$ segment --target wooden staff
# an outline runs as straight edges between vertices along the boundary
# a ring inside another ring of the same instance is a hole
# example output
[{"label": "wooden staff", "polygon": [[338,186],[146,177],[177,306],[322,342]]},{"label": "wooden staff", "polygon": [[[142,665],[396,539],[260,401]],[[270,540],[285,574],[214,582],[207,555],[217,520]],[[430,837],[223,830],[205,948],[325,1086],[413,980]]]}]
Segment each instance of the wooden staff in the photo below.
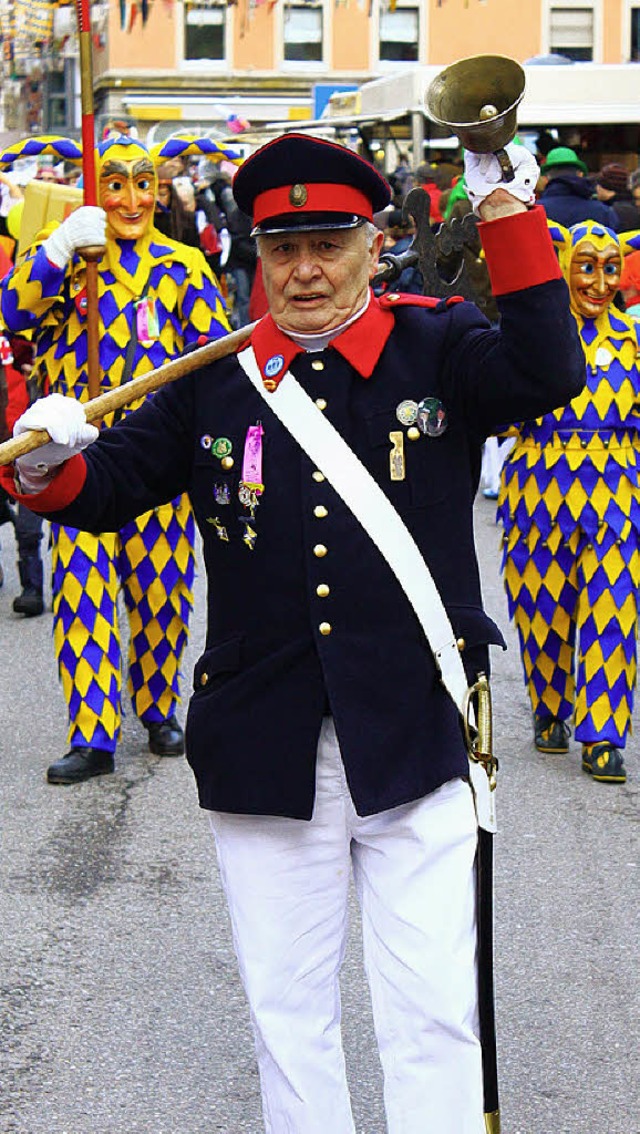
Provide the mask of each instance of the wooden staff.
[{"label": "wooden staff", "polygon": [[[86,420],[91,423],[100,421],[107,415],[202,367],[237,351],[246,343],[256,326],[254,322],[220,339],[211,341],[187,354],[176,358],[124,385],[106,392],[84,404]],[[9,464],[17,458],[48,443],[51,439],[46,430],[31,430],[0,445],[0,465]]]},{"label": "wooden staff", "polygon": [[[93,92],[91,21],[89,0],[76,0],[80,64],[81,100],[81,118],[84,204],[96,206],[97,202]],[[104,248],[98,246],[78,249],[86,262],[87,342],[87,382],[90,399],[98,396],[101,386],[99,351],[98,272],[98,264],[104,254]]]}]

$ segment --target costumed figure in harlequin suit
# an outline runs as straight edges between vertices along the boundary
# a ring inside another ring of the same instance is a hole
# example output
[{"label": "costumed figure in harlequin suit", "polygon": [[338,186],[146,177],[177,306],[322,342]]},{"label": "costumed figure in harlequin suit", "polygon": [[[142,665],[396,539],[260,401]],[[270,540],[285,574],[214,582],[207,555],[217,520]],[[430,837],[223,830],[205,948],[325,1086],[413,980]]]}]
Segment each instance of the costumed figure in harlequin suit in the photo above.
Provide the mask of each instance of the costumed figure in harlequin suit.
[{"label": "costumed figure in harlequin suit", "polygon": [[[229,329],[216,280],[200,251],[163,236],[153,226],[157,165],[171,157],[205,150],[210,160],[237,158],[208,140],[172,139],[150,151],[138,141],[120,135],[101,142],[96,151],[99,206],[84,206],[42,231],[20,264],[2,281],[2,318],[11,332],[32,332],[35,345],[35,368],[41,389],[83,401],[88,400],[85,263],[77,249],[104,244],[104,253],[98,267],[99,352],[102,391],[116,387],[165,363],[201,336],[220,337]],[[118,592],[123,589],[130,627],[128,686],[134,711],[149,732],[149,750],[159,755],[182,755],[183,735],[174,713],[179,699],[179,664],[187,638],[194,572],[194,520],[185,496],[139,516],[117,532],[92,535],[62,525],[52,524],[54,644],[69,715],[69,752],[47,769],[50,783],[70,783],[112,771],[121,725],[121,650],[117,611]],[[0,159],[4,164],[23,154],[52,153],[81,162],[81,150],[68,139],[41,138],[12,147]]]},{"label": "costumed figure in harlequin suit", "polygon": [[640,246],[640,233],[619,234],[590,220],[567,229],[549,222],[569,292],[586,359],[586,388],[565,407],[519,426],[516,443],[503,469],[498,515],[504,526],[503,570],[510,614],[518,630],[525,680],[533,710],[536,747],[542,752],[567,753],[572,715],[576,739],[582,743],[582,768],[597,781],[619,783],[626,781],[623,752],[630,731],[636,671],[637,588],[640,581],[638,543],[640,528],[640,368],[638,364],[638,328],[631,318],[612,305],[620,280],[623,254]]}]

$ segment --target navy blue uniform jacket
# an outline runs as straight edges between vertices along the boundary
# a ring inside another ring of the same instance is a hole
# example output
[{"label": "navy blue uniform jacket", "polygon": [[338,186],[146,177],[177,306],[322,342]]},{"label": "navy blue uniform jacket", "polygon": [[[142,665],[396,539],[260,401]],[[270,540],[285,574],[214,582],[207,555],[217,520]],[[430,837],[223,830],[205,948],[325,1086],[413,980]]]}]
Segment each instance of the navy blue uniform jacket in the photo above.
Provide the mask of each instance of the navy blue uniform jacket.
[{"label": "navy blue uniform jacket", "polygon": [[[323,713],[333,714],[352,798],[362,816],[416,799],[469,770],[457,711],[439,680],[427,642],[404,593],[368,536],[259,396],[232,355],[167,387],[66,465],[46,491],[28,502],[59,522],[94,531],[117,530],[130,518],[188,491],[202,537],[208,584],[206,650],[196,665],[186,731],[188,757],[196,777],[201,805],[207,809],[309,818],[313,810],[316,748]],[[325,412],[397,507],[425,557],[458,635],[466,641],[463,658],[470,671],[486,664],[486,644],[502,641],[498,630],[483,612],[472,519],[482,440],[504,422],[535,417],[569,400],[582,389],[584,361],[541,209],[493,224],[486,252],[497,288],[510,288],[501,298],[502,330],[493,330],[474,305],[459,301],[426,306],[419,296],[373,298],[366,313],[320,354],[304,354],[266,316],[254,333],[253,342],[261,372],[279,354],[311,396],[326,401]],[[263,424],[263,495],[256,512],[254,549],[246,544],[237,493],[247,428]],[[445,407],[447,427],[440,436],[411,440],[395,414],[399,402],[437,397]],[[390,480],[390,432],[405,431],[406,479]],[[227,471],[209,443],[223,437],[232,442],[233,467]],[[529,252],[515,242],[521,232],[531,235]]]}]

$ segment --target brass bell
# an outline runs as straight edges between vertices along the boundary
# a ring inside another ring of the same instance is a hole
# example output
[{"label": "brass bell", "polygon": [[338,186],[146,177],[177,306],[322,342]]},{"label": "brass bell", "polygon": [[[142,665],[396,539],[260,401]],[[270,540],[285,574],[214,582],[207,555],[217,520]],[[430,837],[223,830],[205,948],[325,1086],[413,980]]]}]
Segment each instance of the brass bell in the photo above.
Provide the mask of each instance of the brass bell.
[{"label": "brass bell", "polygon": [[431,83],[425,95],[426,112],[431,120],[456,134],[464,147],[474,153],[496,153],[506,180],[512,180],[514,175],[511,164],[503,147],[513,140],[517,129],[516,110],[525,93],[525,71],[516,61],[507,57],[494,55],[479,55],[460,60],[441,71]]}]

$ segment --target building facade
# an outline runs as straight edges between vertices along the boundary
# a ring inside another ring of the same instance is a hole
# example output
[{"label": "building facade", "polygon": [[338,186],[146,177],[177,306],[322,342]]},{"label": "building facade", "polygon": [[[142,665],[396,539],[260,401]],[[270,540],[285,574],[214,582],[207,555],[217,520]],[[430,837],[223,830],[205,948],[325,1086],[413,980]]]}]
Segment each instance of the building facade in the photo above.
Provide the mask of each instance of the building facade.
[{"label": "building facade", "polygon": [[[577,62],[632,67],[640,62],[640,0],[476,0],[238,0],[233,5],[222,0],[97,0],[92,7],[95,105],[101,124],[114,117],[135,122],[141,135],[157,141],[177,130],[194,130],[225,137],[273,121],[301,121],[318,118],[331,90],[357,88],[365,82],[425,65],[443,66],[463,56],[482,53],[508,54],[519,61],[552,54]],[[21,133],[78,132],[80,111],[79,86],[74,6],[51,1],[38,4],[35,24],[33,0],[0,0],[0,23],[3,39],[3,127]]]}]

